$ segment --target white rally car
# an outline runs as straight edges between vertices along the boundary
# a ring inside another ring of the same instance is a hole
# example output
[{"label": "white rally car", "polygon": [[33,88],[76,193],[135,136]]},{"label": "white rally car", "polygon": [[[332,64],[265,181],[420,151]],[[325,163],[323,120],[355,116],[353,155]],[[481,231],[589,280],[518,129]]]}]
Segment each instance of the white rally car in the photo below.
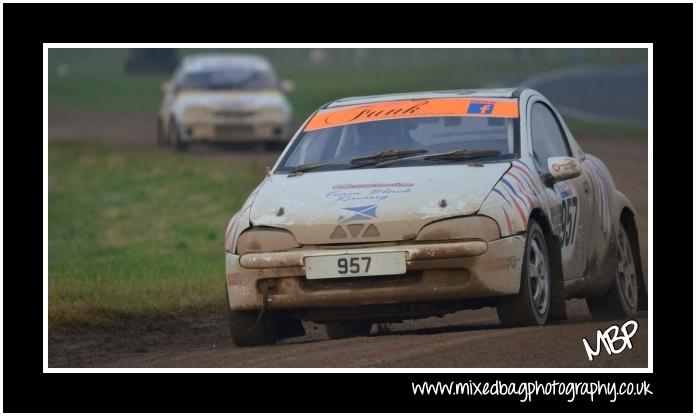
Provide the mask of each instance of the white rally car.
[{"label": "white rally car", "polygon": [[565,299],[586,297],[592,314],[599,317],[629,316],[646,307],[647,294],[640,261],[634,210],[627,198],[616,189],[609,171],[599,159],[582,151],[556,109],[539,93],[530,89],[509,89],[415,93],[339,99],[321,107],[302,125],[274,167],[230,221],[226,234],[226,305],[231,333],[236,345],[255,345],[303,334],[302,320],[326,323],[330,338],[370,333],[372,323],[441,315],[463,309],[496,306],[503,325],[542,325],[550,319],[565,318]]},{"label": "white rally car", "polygon": [[272,66],[265,58],[254,55],[220,54],[187,55],[173,74],[172,80],[163,85],[164,98],[158,115],[158,145],[168,145],[180,151],[193,143],[236,143],[255,144],[261,147],[276,143],[287,144],[292,116],[291,107],[283,92],[290,90],[289,82],[279,82]]}]

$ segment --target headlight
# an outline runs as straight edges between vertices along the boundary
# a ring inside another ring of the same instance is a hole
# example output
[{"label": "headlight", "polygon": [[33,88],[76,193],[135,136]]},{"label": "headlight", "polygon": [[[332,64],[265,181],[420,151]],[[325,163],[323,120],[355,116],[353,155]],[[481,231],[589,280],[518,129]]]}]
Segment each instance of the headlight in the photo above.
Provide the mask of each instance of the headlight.
[{"label": "headlight", "polygon": [[290,232],[281,229],[270,227],[255,227],[243,232],[239,237],[237,241],[237,254],[242,255],[251,252],[265,252],[280,251],[300,247]]},{"label": "headlight", "polygon": [[185,118],[194,118],[205,117],[209,115],[209,111],[207,108],[203,107],[190,107],[185,110],[184,115]]},{"label": "headlight", "polygon": [[469,239],[480,239],[486,241],[492,241],[500,238],[500,230],[496,221],[489,217],[479,215],[475,216],[461,217],[441,220],[431,223],[423,227],[415,240],[430,241]]}]

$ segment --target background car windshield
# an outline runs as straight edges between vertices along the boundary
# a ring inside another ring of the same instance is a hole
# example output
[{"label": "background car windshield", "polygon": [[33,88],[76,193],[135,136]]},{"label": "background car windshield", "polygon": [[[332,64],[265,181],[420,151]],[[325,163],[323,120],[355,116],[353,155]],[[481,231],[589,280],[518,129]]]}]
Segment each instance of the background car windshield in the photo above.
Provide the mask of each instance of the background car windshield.
[{"label": "background car windshield", "polygon": [[176,87],[180,90],[183,89],[227,89],[254,90],[271,89],[276,88],[277,81],[273,73],[266,71],[254,71],[238,69],[232,70],[198,71],[186,74]]},{"label": "background car windshield", "polygon": [[[498,150],[501,154],[492,158],[497,160],[510,158],[514,152],[514,119],[493,117],[465,117],[450,116],[440,117],[407,118],[352,124],[310,131],[302,133],[282,162],[277,172],[285,172],[299,165],[321,161],[332,161],[321,170],[343,169],[349,167],[349,161],[353,158],[372,154],[389,149],[426,149],[431,154],[447,152],[463,148],[475,150]],[[407,163],[424,164],[420,157]]]}]

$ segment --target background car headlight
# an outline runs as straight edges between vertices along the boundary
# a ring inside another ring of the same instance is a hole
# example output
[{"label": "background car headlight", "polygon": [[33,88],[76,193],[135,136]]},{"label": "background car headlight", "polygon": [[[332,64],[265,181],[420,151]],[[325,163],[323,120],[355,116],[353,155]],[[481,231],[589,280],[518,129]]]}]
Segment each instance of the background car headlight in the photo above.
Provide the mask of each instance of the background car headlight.
[{"label": "background car headlight", "polygon": [[237,254],[241,255],[252,252],[268,252],[285,250],[300,247],[291,233],[282,229],[270,227],[256,227],[245,231],[240,235],[237,241]]},{"label": "background car headlight", "polygon": [[480,215],[475,216],[461,217],[447,219],[436,221],[425,226],[420,231],[416,240],[427,241],[453,240],[466,239],[478,239],[486,241],[492,241],[500,238],[500,228],[496,221],[489,217]]}]

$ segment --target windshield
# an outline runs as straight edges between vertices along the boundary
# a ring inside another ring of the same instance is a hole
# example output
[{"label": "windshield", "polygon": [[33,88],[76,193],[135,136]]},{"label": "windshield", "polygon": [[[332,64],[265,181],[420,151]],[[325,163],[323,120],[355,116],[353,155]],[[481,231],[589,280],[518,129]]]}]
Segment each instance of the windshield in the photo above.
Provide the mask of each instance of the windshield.
[{"label": "windshield", "polygon": [[188,89],[221,89],[244,90],[253,90],[274,89],[277,85],[277,81],[273,73],[267,71],[263,71],[243,69],[231,69],[227,70],[213,70],[192,72],[185,74],[181,80],[177,83],[177,90]]},{"label": "windshield", "polygon": [[[372,167],[422,165],[438,163],[458,163],[510,160],[516,152],[517,114],[512,117],[480,116],[443,116],[399,118],[349,124],[303,131],[297,138],[279,165],[276,173],[287,173],[311,163],[313,171],[352,169],[359,167]],[[455,152],[463,157],[434,157],[449,152]],[[356,163],[359,157],[376,163]],[[310,120],[308,126],[312,126],[315,120]]]}]

